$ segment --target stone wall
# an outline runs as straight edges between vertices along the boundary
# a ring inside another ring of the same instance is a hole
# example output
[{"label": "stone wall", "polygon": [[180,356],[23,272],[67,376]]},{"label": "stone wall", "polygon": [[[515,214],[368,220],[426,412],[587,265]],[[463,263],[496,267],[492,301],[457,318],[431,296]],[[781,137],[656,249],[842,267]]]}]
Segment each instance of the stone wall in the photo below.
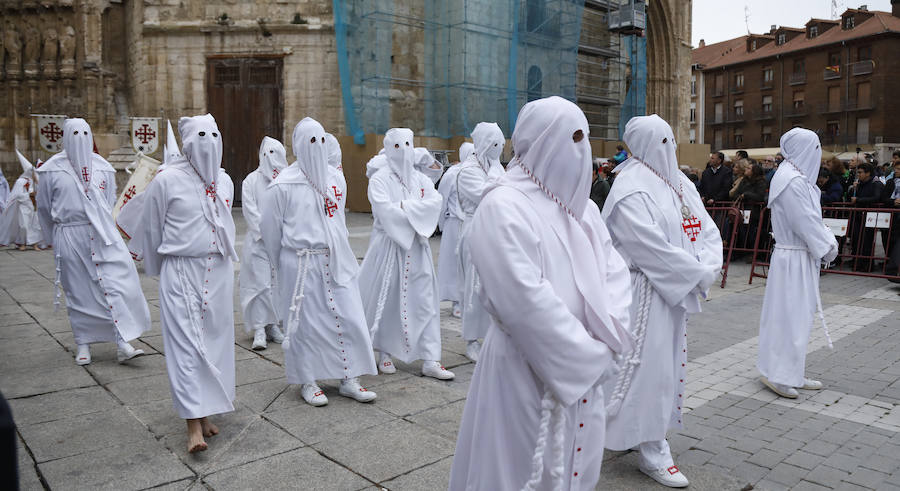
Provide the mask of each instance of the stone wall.
[{"label": "stone wall", "polygon": [[647,12],[647,62],[648,66],[647,95],[647,114],[656,113],[672,125],[677,142],[689,142],[690,81],[691,68],[691,0],[649,0]]}]

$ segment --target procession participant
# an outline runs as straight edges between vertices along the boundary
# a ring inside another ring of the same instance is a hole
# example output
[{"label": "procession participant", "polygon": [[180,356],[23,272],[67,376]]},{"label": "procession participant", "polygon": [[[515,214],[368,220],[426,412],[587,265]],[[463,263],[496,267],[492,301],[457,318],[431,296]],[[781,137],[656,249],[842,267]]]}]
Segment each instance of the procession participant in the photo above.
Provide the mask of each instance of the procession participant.
[{"label": "procession participant", "polygon": [[479,340],[484,338],[490,324],[490,318],[478,296],[478,276],[473,266],[471,255],[467,248],[468,226],[482,198],[483,193],[491,180],[501,176],[504,172],[499,160],[505,141],[502,131],[496,123],[481,122],[477,124],[472,133],[474,152],[461,164],[456,176],[459,204],[464,216],[460,234],[459,256],[463,277],[462,318],[462,334],[467,343],[466,356],[473,361],[477,361],[480,348]]},{"label": "procession participant", "polygon": [[375,400],[376,394],[360,386],[358,376],[377,373],[371,343],[360,296],[358,280],[359,266],[349,243],[344,211],[346,188],[340,171],[328,165],[326,135],[322,125],[310,118],[304,118],[295,127],[292,139],[296,161],[288,167],[268,187],[261,203],[264,210],[260,228],[268,256],[278,271],[277,307],[287,332],[283,345],[288,383],[301,386],[301,395],[308,404],[319,407],[328,403],[327,397],[315,381],[325,379],[341,379],[339,394],[363,402]]},{"label": "procession participant", "polygon": [[38,169],[37,207],[46,242],[52,243],[56,255],[57,292],[55,305],[59,305],[59,284],[64,288],[69,319],[77,348],[76,363],[82,366],[91,362],[89,344],[116,341],[118,362],[122,362],[145,353],[127,343],[151,328],[149,308],[142,292],[137,271],[122,238],[117,232],[110,213],[116,200],[115,171],[106,160],[92,151],[93,139],[90,126],[82,119],[65,119],[63,126],[63,151],[53,156]]},{"label": "procession participant", "polygon": [[631,332],[635,339],[636,350],[628,354],[620,375],[603,386],[609,400],[607,425],[606,448],[624,451],[638,446],[640,452],[639,469],[666,487],[685,487],[689,482],[674,464],[666,438],[668,429],[682,427],[682,410],[686,373],[686,332],[687,314],[700,312],[699,296],[705,296],[722,267],[722,244],[718,229],[706,211],[694,185],[677,166],[676,145],[671,127],[655,114],[650,116],[634,117],[626,125],[623,139],[633,155],[617,167],[618,175],[602,211],[615,247],[622,255],[631,272]]},{"label": "procession participant", "polygon": [[628,352],[632,342],[627,330],[630,297],[629,272],[615,250],[597,207],[589,201],[591,167],[588,123],[582,111],[574,104],[557,96],[527,103],[519,113],[512,139],[516,158],[481,203],[470,225],[469,247],[481,280],[481,297],[493,318],[468,392],[450,477],[449,490],[550,489],[593,490],[598,480],[603,456],[605,413],[602,380],[616,369],[612,354]]},{"label": "procession participant", "polygon": [[438,161],[434,157],[432,153],[427,148],[421,147],[414,147],[414,165],[415,169],[423,174],[431,180],[434,185],[441,179],[444,170]]},{"label": "procession participant", "polygon": [[40,250],[40,244],[43,240],[43,235],[38,215],[35,208],[37,185],[37,177],[35,168],[22,154],[16,151],[17,156],[23,172],[15,182],[13,187],[4,202],[0,216],[0,244],[9,245],[17,245],[20,251],[25,251],[27,246],[33,246],[35,250]]},{"label": "procession participant", "polygon": [[370,243],[360,270],[359,283],[370,287],[362,290],[362,299],[374,346],[380,353],[379,366],[382,373],[396,373],[391,355],[406,363],[422,359],[422,375],[449,381],[455,375],[440,365],[441,343],[438,288],[431,250],[428,239],[435,230],[442,205],[441,196],[427,177],[414,169],[413,132],[405,128],[391,128],[384,137],[384,162],[369,180],[368,190],[374,221]]},{"label": "procession participant", "polygon": [[340,172],[342,180],[344,179],[342,160],[342,154],[340,145],[336,137],[330,133],[326,133],[326,141],[327,161],[328,165],[334,168]]},{"label": "procession participant", "polygon": [[[7,199],[8,199],[10,190],[8,182],[4,175],[3,176],[2,168],[0,168],[0,215],[4,211]],[[17,155],[21,155],[18,152],[17,150]]]},{"label": "procession participant", "polygon": [[811,130],[795,128],[782,135],[780,144],[784,159],[772,179],[768,198],[775,244],[771,259],[760,321],[758,368],[762,376],[762,382],[779,396],[796,399],[800,393],[795,389],[818,390],[823,387],[821,382],[805,378],[805,361],[809,336],[812,328],[814,314],[818,310],[829,346],[831,342],[824,319],[819,292],[819,265],[833,261],[839,251],[834,234],[823,222],[820,201],[821,192],[816,185],[822,152],[818,136]]},{"label": "procession participant", "polygon": [[183,156],[171,161],[151,182],[147,189],[143,215],[144,227],[139,237],[142,242],[145,272],[149,275],[159,276],[160,317],[172,398],[177,414],[187,422],[189,453],[207,450],[205,438],[218,433],[218,429],[207,416],[233,411],[235,392],[235,372],[233,298],[234,277],[233,262],[239,258],[234,248],[235,228],[231,213],[234,188],[230,176],[220,167],[222,156],[222,136],[213,117],[208,114],[194,117],[182,117],[178,124],[183,146]]},{"label": "procession participant", "polygon": [[[441,231],[441,240],[438,261],[438,280],[441,301],[452,301],[451,315],[460,319],[462,312],[460,307],[463,291],[461,265],[459,261],[459,241],[462,223],[465,216],[459,204],[456,176],[460,168],[460,162],[456,162],[444,173],[437,189],[442,196],[442,210],[438,224]],[[468,142],[463,142],[458,152],[463,162],[474,150],[474,146]]]},{"label": "procession participant", "polygon": [[274,300],[275,290],[275,270],[267,254],[262,239],[260,228],[264,208],[260,206],[270,184],[287,166],[286,151],[282,143],[275,139],[265,136],[262,141],[259,152],[259,166],[244,179],[241,189],[242,203],[242,211],[247,227],[239,275],[239,290],[245,333],[254,332],[252,350],[266,350],[268,340],[281,344],[285,338],[279,326],[279,317],[276,312]]}]

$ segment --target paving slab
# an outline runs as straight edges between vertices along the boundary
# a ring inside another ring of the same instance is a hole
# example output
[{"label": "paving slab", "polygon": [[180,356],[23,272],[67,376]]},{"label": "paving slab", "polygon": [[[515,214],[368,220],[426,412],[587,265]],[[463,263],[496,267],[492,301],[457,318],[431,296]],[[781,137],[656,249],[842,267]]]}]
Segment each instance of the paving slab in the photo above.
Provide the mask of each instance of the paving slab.
[{"label": "paving slab", "polygon": [[29,425],[73,418],[79,416],[100,412],[111,411],[121,407],[117,401],[103,388],[96,385],[82,388],[58,391],[40,395],[9,400],[15,422],[19,427]]},{"label": "paving slab", "polygon": [[78,367],[72,361],[71,365],[67,364],[56,367],[49,367],[33,366],[26,370],[4,370],[0,375],[0,390],[7,399],[29,396],[63,390],[90,386],[95,385],[95,381],[82,367]]},{"label": "paving slab", "polygon": [[448,457],[439,461],[411,471],[386,482],[382,483],[382,486],[393,491],[415,491],[427,489],[440,490],[448,489],[449,484],[449,480],[453,457]]},{"label": "paving slab", "polygon": [[312,407],[301,400],[298,391],[293,392],[295,399],[293,407],[265,413],[266,418],[307,444],[312,444],[331,439],[338,435],[352,434],[368,428],[396,420],[395,416],[381,409],[379,399],[371,403],[363,404],[335,394],[329,394],[329,402],[326,406]]}]

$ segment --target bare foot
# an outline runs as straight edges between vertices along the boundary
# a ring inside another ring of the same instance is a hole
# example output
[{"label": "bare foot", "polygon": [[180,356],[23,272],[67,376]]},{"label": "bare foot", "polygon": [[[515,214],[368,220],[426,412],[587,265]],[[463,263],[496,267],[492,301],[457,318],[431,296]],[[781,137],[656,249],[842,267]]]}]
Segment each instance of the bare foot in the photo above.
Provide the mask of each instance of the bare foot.
[{"label": "bare foot", "polygon": [[33,246],[35,251],[39,251],[44,250],[40,248],[39,245],[36,244]]},{"label": "bare foot", "polygon": [[201,424],[202,428],[203,436],[210,437],[218,434],[220,429],[205,417],[201,419]]},{"label": "bare foot", "polygon": [[26,246],[24,245],[20,245],[18,248],[19,251],[24,251],[26,250]]},{"label": "bare foot", "polygon": [[203,429],[200,419],[187,419],[188,433],[188,453],[194,453],[207,450],[208,446],[203,437]]}]

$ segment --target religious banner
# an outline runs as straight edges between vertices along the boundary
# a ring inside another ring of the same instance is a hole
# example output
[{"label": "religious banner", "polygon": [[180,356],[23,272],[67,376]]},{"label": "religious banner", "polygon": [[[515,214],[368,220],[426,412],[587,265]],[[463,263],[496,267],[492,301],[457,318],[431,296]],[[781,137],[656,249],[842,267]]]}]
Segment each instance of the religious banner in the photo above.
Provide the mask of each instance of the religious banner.
[{"label": "religious banner", "polygon": [[36,119],[37,131],[40,147],[44,150],[51,153],[56,153],[62,150],[62,139],[63,133],[62,129],[63,123],[67,116],[65,115],[47,115],[35,114],[31,115]]},{"label": "religious banner", "polygon": [[[138,153],[134,162],[124,169],[130,176],[115,204],[112,214],[114,220],[116,220],[123,206],[138,194],[144,191],[156,174],[160,165],[160,162],[139,152]],[[124,231],[129,235],[133,231]]]},{"label": "religious banner", "polygon": [[131,128],[132,142],[135,152],[147,155],[155,153],[159,145],[159,118],[131,118],[132,123]]}]

